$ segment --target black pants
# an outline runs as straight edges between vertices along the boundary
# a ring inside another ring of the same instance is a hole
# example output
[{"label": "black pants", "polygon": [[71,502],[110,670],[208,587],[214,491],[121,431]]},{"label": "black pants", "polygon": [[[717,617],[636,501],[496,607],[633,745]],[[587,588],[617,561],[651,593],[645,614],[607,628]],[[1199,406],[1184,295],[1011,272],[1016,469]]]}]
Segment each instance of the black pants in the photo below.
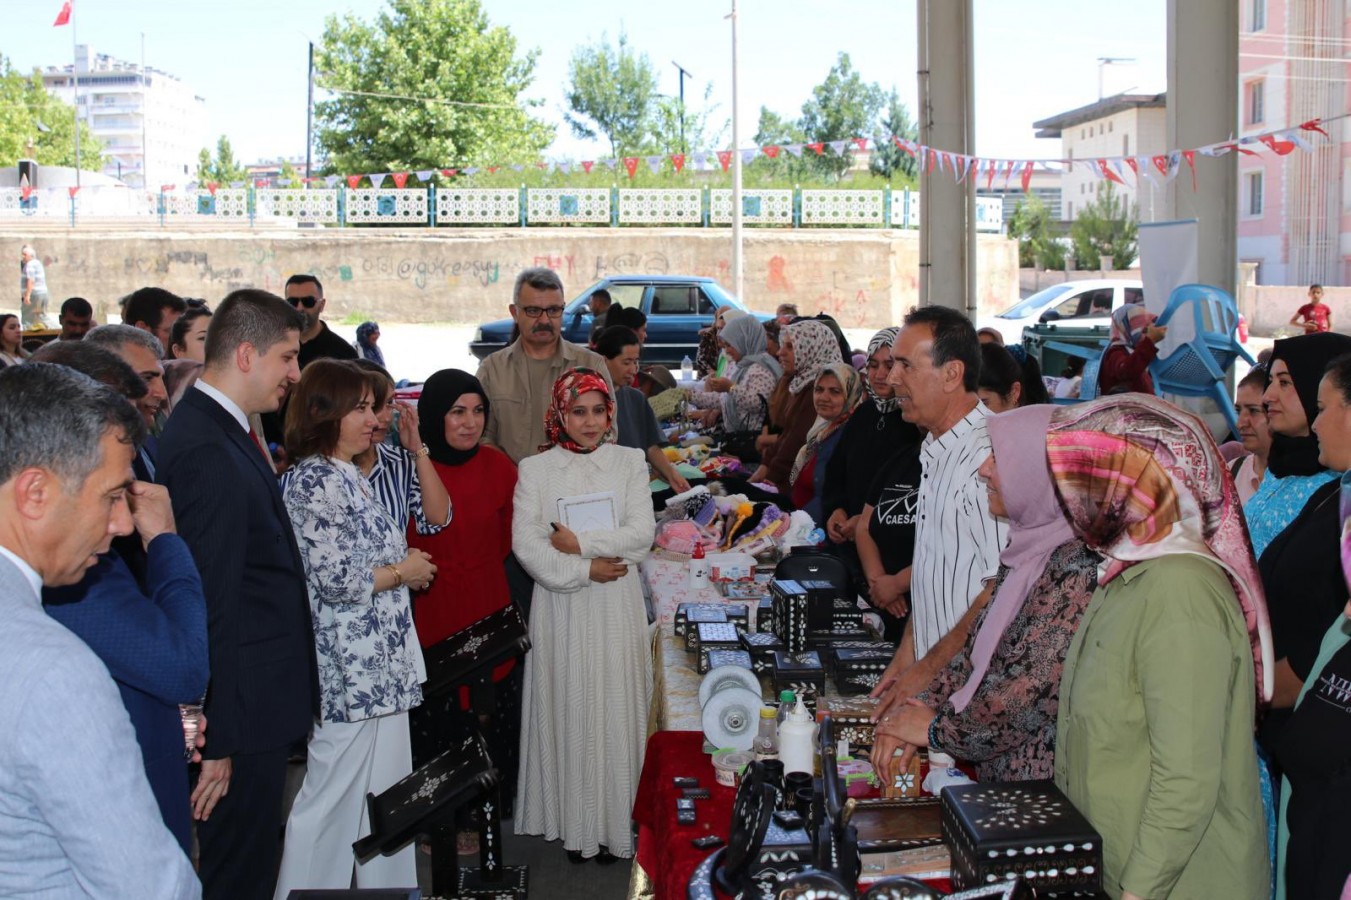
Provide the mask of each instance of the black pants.
[{"label": "black pants", "polygon": [[208,820],[198,823],[197,832],[200,850],[199,875],[203,884],[203,900],[271,900],[275,888],[280,859],[283,800],[290,746],[256,753],[239,754],[231,758],[232,770],[228,793],[220,800]]}]

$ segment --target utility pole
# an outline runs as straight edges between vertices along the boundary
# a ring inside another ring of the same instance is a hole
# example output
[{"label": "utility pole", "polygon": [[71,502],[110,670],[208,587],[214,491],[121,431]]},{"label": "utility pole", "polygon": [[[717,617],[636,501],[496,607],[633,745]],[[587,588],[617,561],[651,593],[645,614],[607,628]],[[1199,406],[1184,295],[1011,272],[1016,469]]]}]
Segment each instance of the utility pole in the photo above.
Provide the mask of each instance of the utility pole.
[{"label": "utility pole", "polygon": [[1101,57],[1097,59],[1098,67],[1098,100],[1102,100],[1104,95],[1104,67],[1108,65],[1128,63],[1136,63],[1136,58],[1106,57]]},{"label": "utility pole", "polygon": [[686,77],[692,77],[692,75],[677,62],[673,60],[672,63],[678,70],[680,113],[680,128],[681,150],[682,154],[687,152],[685,129],[685,100],[684,85]]},{"label": "utility pole", "polygon": [[74,111],[75,174],[77,191],[81,184],[80,139],[79,126],[79,86],[77,28],[77,20],[72,8],[70,21],[72,30],[73,63],[72,67]]},{"label": "utility pole", "polygon": [[734,296],[744,304],[744,266],[742,237],[742,165],[740,147],[739,92],[738,83],[738,23],[737,0],[731,0],[732,12],[727,18],[731,18],[732,46],[732,171],[733,176],[732,197],[732,218],[733,232],[732,263]]},{"label": "utility pole", "polygon": [[312,41],[308,45],[307,85],[307,139],[305,163],[305,189],[309,189],[310,185],[312,158],[312,148],[313,142],[312,133],[314,78],[314,45]]}]

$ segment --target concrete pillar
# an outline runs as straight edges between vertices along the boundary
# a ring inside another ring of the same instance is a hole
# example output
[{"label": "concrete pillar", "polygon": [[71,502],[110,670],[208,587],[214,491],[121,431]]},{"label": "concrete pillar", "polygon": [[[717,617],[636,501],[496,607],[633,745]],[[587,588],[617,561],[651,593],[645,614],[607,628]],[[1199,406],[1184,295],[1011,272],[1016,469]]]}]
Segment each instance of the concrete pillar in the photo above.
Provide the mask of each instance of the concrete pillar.
[{"label": "concrete pillar", "polygon": [[[1169,148],[1188,149],[1238,135],[1238,40],[1240,4],[1230,0],[1167,0],[1167,131]],[[1167,188],[1167,220],[1194,219],[1198,221],[1198,281],[1216,286],[1234,295],[1237,281],[1236,228],[1238,193],[1236,152],[1217,158],[1196,157],[1196,192],[1192,190],[1191,174],[1184,160],[1178,175]]]},{"label": "concrete pillar", "polygon": [[[917,0],[918,29],[919,143],[945,151],[970,155],[974,153],[974,92],[972,0]],[[922,208],[920,227],[919,305],[939,305],[965,311],[974,321],[976,312],[975,178],[968,178],[958,185],[950,170],[929,173],[927,164],[920,169]]]}]

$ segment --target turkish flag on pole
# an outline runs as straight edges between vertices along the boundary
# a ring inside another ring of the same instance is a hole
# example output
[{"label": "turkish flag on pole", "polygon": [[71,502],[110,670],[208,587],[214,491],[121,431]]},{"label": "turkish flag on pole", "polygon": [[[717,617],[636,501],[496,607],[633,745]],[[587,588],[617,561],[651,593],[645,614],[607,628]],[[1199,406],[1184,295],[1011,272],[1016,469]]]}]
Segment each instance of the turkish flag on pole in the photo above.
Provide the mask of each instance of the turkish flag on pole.
[{"label": "turkish flag on pole", "polygon": [[64,0],[62,7],[56,19],[53,24],[53,28],[69,24],[71,17],[73,0]]}]

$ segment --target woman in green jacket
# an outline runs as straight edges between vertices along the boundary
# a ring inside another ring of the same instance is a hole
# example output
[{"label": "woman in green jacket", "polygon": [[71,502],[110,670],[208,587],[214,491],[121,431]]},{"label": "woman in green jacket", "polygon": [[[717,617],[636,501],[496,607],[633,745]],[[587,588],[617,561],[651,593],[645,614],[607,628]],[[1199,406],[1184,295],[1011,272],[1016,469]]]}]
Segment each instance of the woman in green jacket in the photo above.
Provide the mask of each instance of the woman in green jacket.
[{"label": "woman in green jacket", "polygon": [[1270,631],[1255,564],[1234,488],[1213,440],[1200,420],[1151,395],[1118,395],[1058,410],[1048,436],[1048,456],[1056,489],[1074,530],[1105,558],[1096,589],[1065,659],[1057,727],[1056,782],[1104,838],[1104,887],[1112,898],[1263,900],[1269,894],[1269,867],[1253,734],[1256,702],[1270,698],[1272,664]]}]

